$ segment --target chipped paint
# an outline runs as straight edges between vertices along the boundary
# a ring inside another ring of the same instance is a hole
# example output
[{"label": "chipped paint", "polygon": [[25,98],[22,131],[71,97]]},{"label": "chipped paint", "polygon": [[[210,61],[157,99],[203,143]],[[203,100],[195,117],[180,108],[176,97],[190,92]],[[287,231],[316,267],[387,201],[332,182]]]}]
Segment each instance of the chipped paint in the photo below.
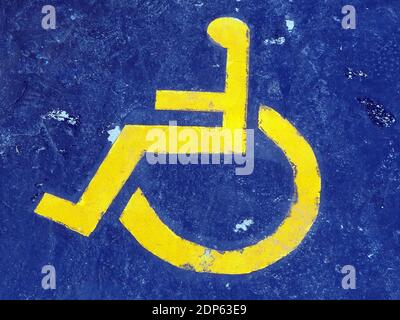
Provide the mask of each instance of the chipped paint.
[{"label": "chipped paint", "polygon": [[293,30],[295,25],[294,20],[286,19],[285,21],[287,30],[290,32],[294,31]]},{"label": "chipped paint", "polygon": [[116,126],[116,127],[107,131],[108,135],[108,136],[107,140],[111,142],[113,144],[116,140],[120,134],[121,132],[121,130],[119,126]]},{"label": "chipped paint", "polygon": [[285,37],[281,36],[281,37],[269,39],[264,40],[264,44],[269,45],[269,44],[274,45],[282,45],[284,44],[286,40]]},{"label": "chipped paint", "polygon": [[54,109],[50,111],[45,115],[41,117],[44,119],[52,119],[61,122],[66,122],[71,125],[76,125],[78,122],[79,117],[78,116],[74,117],[64,110],[58,109]]},{"label": "chipped paint", "polygon": [[250,227],[255,222],[251,219],[245,219],[240,223],[236,224],[235,229],[234,227],[234,232],[247,231],[248,227]]}]

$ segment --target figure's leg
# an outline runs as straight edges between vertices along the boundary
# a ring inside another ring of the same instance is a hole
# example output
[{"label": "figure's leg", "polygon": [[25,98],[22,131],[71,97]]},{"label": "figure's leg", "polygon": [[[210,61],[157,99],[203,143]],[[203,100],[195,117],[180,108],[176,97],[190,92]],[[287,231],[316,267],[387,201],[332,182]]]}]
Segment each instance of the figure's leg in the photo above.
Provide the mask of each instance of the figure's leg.
[{"label": "figure's leg", "polygon": [[[144,154],[154,142],[146,135],[152,130],[162,130],[165,140],[170,142],[171,127],[167,126],[151,126],[127,125],[123,129],[120,135],[115,142],[86,189],[77,204],[46,192],[35,210],[36,213],[62,224],[71,229],[83,235],[88,236],[96,227],[99,221],[121,189]],[[176,136],[183,130],[194,130],[199,137],[202,130],[208,133],[209,137],[219,139],[220,135],[219,128],[191,127],[176,127]],[[202,153],[221,152],[224,146],[219,144],[203,145],[196,145],[195,153]],[[178,154],[181,147],[187,143],[186,141],[177,141],[174,144],[161,146],[159,153],[167,153]],[[217,147],[222,149],[214,150]]]},{"label": "figure's leg", "polygon": [[86,189],[77,204],[47,193],[46,192],[35,210],[36,213],[62,224],[71,229],[85,236],[89,236],[96,227],[99,221],[121,189],[129,177],[144,153],[147,147],[146,136],[149,127],[145,126],[137,126],[127,125],[123,129],[120,135],[115,142]]}]

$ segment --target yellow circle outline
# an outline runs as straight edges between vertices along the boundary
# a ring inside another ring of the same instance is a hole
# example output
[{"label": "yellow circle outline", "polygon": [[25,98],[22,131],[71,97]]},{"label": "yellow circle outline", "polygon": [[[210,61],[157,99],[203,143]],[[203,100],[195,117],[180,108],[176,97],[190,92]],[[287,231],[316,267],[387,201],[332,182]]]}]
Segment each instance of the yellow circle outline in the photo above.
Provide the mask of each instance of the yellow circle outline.
[{"label": "yellow circle outline", "polygon": [[274,233],[255,244],[235,250],[223,251],[208,248],[180,237],[161,221],[157,214],[148,202],[140,188],[134,193],[120,218],[121,222],[144,248],[165,261],[177,267],[194,271],[221,274],[247,274],[264,268],[276,262],[297,248],[308,232],[317,216],[318,212],[321,183],[317,161],[311,147],[292,124],[271,108],[261,106],[259,114],[259,128],[268,137],[284,152],[293,169],[295,192],[296,199],[292,204],[287,216]]}]

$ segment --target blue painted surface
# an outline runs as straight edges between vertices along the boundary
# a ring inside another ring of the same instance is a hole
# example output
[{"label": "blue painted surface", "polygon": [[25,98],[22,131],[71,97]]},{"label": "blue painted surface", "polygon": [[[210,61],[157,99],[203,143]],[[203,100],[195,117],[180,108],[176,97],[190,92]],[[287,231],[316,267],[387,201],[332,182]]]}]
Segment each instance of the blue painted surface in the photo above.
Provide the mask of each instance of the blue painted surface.
[{"label": "blue painted surface", "polygon": [[[351,1],[357,10],[357,30],[343,30],[340,25],[342,1],[174,1],[51,1],[57,11],[57,30],[46,31],[41,28],[41,1],[30,1],[2,1],[0,5],[0,199],[0,298],[37,299],[63,298],[180,299],[213,298],[266,299],[301,298],[400,298],[400,139],[398,123],[383,127],[357,99],[369,98],[399,119],[400,71],[399,1]],[[215,248],[235,248],[252,243],[271,233],[282,220],[290,203],[292,191],[291,170],[283,154],[258,132],[256,136],[256,161],[253,176],[235,177],[233,166],[151,166],[142,161],[93,234],[87,238],[34,214],[33,210],[45,191],[76,201],[110,147],[107,130],[129,123],[167,124],[170,119],[182,125],[218,125],[222,117],[215,115],[154,111],[155,89],[222,90],[224,85],[225,52],[209,42],[205,32],[207,24],[218,16],[233,16],[244,20],[251,28],[249,127],[256,128],[259,104],[264,103],[276,109],[293,123],[312,145],[319,162],[322,178],[320,213],[312,229],[298,249],[272,266],[249,275],[231,276],[200,274],[175,268],[149,253],[137,243],[117,220],[131,193],[140,185],[165,222],[176,232],[187,238]],[[41,286],[41,267],[46,264],[53,264],[57,271],[57,290],[44,291]],[[348,263],[357,268],[357,290],[342,290],[340,268]],[[52,110],[63,110],[79,121],[75,125],[45,116]],[[245,232],[234,232],[235,224],[252,217],[254,224]],[[348,68],[365,72],[368,77],[348,77]],[[265,44],[264,40],[285,37],[284,45]],[[293,19],[295,26],[291,33],[286,28],[285,19]]]}]

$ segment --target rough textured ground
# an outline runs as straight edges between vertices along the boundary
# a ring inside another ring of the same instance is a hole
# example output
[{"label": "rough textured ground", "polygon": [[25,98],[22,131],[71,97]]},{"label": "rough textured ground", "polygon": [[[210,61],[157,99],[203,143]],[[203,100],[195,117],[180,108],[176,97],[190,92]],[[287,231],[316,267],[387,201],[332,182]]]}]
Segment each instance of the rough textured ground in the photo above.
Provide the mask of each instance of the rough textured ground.
[{"label": "rough textured ground", "polygon": [[[43,1],[18,1],[2,0],[0,9],[0,297],[25,299],[48,298],[120,298],[124,299],[155,298],[253,298],[257,299],[310,298],[400,298],[400,133],[399,129],[400,65],[399,39],[400,3],[396,1],[351,1],[357,10],[357,30],[342,30],[341,25],[343,1],[274,0],[202,1],[198,0],[50,1],[57,9],[57,30],[44,31],[41,27]],[[249,127],[256,128],[259,104],[264,103],[276,109],[297,127],[312,145],[320,165],[322,184],[320,213],[312,229],[298,249],[274,265],[249,275],[231,276],[200,274],[175,268],[144,250],[117,220],[131,193],[140,185],[165,222],[175,231],[187,238],[215,248],[234,248],[253,243],[275,230],[284,217],[292,197],[291,169],[282,153],[258,131],[256,135],[256,159],[254,175],[246,177],[235,176],[233,166],[150,166],[143,160],[91,237],[86,238],[35,214],[33,210],[45,191],[76,201],[111,146],[107,131],[128,123],[167,124],[170,119],[186,125],[217,125],[221,119],[220,115],[154,112],[155,89],[222,90],[224,85],[225,52],[210,43],[206,35],[206,25],[219,16],[233,16],[244,20],[251,28]],[[357,290],[342,290],[340,268],[348,263],[357,268]],[[41,267],[46,264],[54,265],[57,272],[57,289],[45,291],[41,286]],[[247,219],[254,221],[245,231],[235,232],[236,225]],[[286,20],[295,21],[290,32]]]}]

